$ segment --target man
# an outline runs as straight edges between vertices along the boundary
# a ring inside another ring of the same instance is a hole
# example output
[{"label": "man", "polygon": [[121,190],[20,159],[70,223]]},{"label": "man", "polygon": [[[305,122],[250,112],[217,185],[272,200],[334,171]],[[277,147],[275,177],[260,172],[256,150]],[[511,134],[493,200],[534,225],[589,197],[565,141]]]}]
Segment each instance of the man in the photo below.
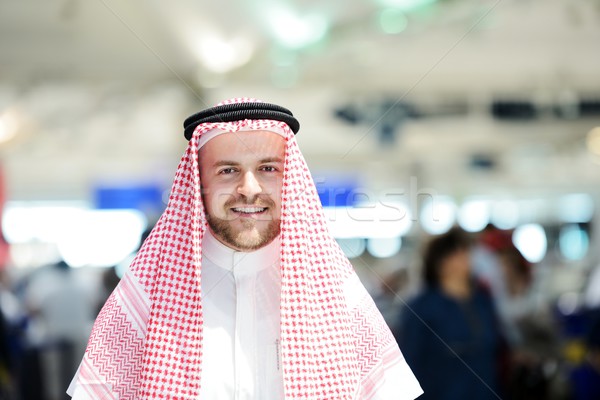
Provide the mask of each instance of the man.
[{"label": "man", "polygon": [[169,204],[130,268],[98,316],[84,359],[68,393],[77,399],[414,399],[422,392],[381,316],[334,239],[330,236],[314,184],[294,136],[300,126],[288,109],[251,99],[233,99],[188,118],[184,124],[189,144],[176,173]]}]

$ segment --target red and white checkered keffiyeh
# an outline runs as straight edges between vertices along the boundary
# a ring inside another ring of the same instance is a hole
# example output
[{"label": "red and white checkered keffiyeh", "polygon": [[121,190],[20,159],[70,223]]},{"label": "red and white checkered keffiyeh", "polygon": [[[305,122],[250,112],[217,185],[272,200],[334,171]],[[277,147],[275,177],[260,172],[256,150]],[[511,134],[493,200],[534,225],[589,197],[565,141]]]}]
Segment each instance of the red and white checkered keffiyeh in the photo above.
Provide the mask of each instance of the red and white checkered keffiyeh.
[{"label": "red and white checkered keffiyeh", "polygon": [[[293,134],[285,123],[268,120],[245,120],[235,122],[202,124],[197,127],[177,170],[168,206],[118,286],[106,302],[95,323],[84,358],[74,382],[85,399],[197,399],[201,385],[203,316],[200,290],[202,237],[207,227],[201,196],[198,160],[198,140],[203,133],[215,128],[226,131],[283,129],[287,137],[282,195],[281,236],[281,358],[286,399],[368,399],[374,396],[386,368],[402,361],[402,356],[386,324],[335,240],[331,237],[313,181]],[[237,98],[220,104],[258,100]]]}]

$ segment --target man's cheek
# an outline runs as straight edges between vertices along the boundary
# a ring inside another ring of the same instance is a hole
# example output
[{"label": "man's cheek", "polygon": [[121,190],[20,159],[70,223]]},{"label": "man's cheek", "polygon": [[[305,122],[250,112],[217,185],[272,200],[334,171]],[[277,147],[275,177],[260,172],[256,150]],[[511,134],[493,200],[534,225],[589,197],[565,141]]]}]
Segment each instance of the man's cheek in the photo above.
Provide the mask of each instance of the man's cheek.
[{"label": "man's cheek", "polygon": [[239,217],[230,211],[230,207],[224,206],[229,202],[234,199],[233,195],[229,193],[215,193],[204,197],[209,200],[210,204],[208,206],[212,216],[224,220],[233,220]]}]

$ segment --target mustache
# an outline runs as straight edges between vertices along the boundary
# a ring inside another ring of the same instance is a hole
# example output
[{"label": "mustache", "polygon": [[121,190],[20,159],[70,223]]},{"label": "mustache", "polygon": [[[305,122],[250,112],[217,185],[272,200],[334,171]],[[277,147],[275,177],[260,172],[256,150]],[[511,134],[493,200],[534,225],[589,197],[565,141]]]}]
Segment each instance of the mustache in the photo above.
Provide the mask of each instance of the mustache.
[{"label": "mustache", "polygon": [[248,206],[272,208],[275,207],[275,202],[268,197],[261,196],[259,195],[251,198],[241,195],[236,197],[233,197],[226,201],[224,205],[225,208],[232,208],[238,206]]}]

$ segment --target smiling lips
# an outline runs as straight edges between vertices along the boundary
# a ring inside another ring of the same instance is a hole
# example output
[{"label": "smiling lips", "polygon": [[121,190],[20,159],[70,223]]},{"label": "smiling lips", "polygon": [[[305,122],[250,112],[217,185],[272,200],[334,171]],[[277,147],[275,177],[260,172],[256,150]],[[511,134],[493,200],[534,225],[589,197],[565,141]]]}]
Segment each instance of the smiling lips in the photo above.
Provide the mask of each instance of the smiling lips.
[{"label": "smiling lips", "polygon": [[255,218],[265,214],[271,209],[275,208],[274,202],[268,198],[258,198],[254,199],[236,198],[238,199],[233,199],[225,204],[225,208],[238,217],[245,218],[243,217]]},{"label": "smiling lips", "polygon": [[265,207],[235,207],[231,209],[234,211],[234,212],[244,216],[249,216],[258,215],[263,213],[268,209]]}]

